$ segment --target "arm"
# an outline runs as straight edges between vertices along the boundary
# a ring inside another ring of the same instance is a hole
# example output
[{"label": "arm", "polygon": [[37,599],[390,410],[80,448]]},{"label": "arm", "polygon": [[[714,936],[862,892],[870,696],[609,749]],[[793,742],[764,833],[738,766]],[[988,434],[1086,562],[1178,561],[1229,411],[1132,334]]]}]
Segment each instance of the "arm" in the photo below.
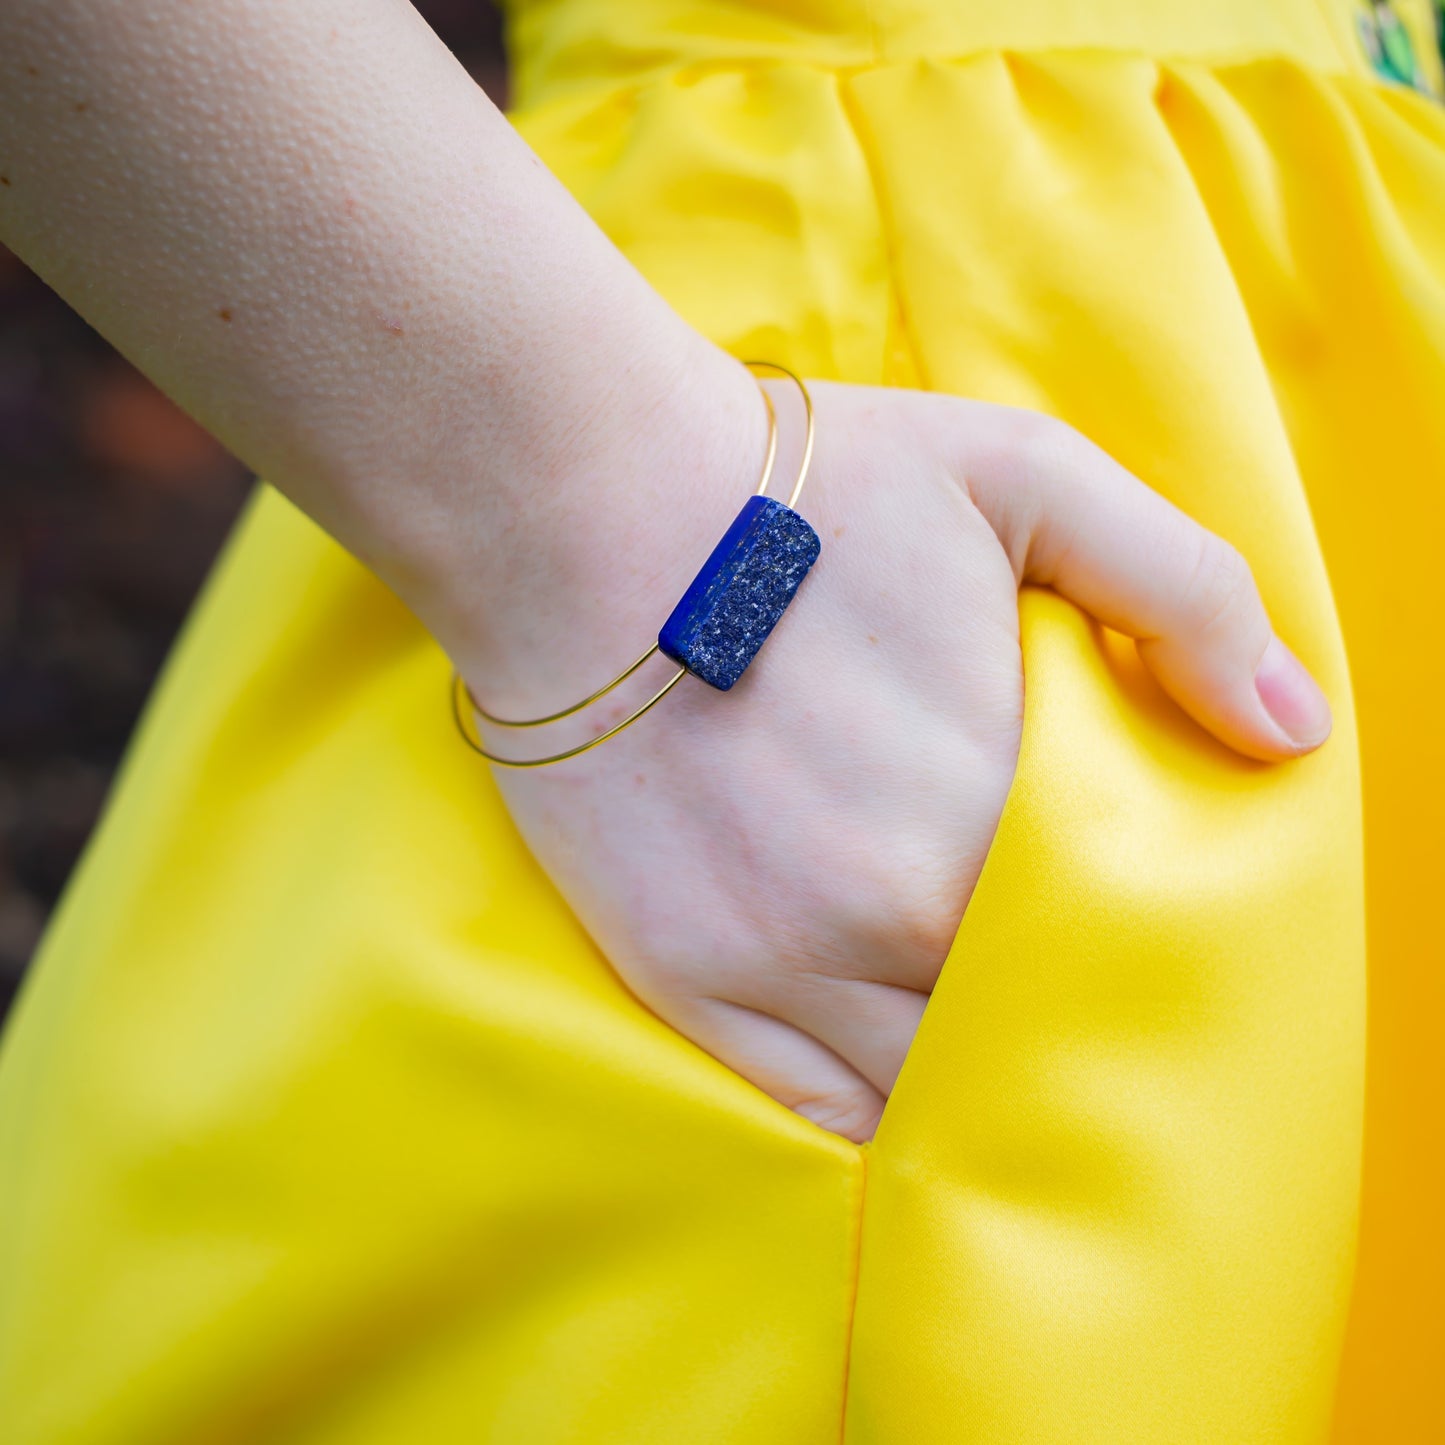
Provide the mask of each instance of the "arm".
[{"label": "arm", "polygon": [[[488,680],[489,696],[527,707],[531,658],[563,686],[593,670],[604,641],[585,619],[617,613],[624,539],[659,508],[676,512],[679,537],[716,537],[764,446],[763,419],[751,378],[681,322],[536,158],[410,6],[393,0],[10,0],[0,8],[0,238],[249,466],[283,490],[402,594],[457,656]],[[652,460],[697,488],[633,486],[637,435],[654,437]],[[667,548],[663,593],[682,589],[690,558],[686,548]],[[704,452],[727,469],[720,485],[706,487]],[[655,438],[673,438],[680,451],[657,457]],[[551,579],[565,575],[574,590],[561,596]]]},{"label": "arm", "polygon": [[[482,697],[505,715],[535,715],[568,702],[625,663],[658,625],[752,486],[765,448],[765,419],[751,376],[672,313],[541,165],[402,0],[0,0],[0,236],[192,413],[359,556],[409,603]],[[659,1015],[786,1104],[855,1139],[870,1135],[981,869],[1013,775],[1022,724],[1017,585],[1047,584],[1130,636],[1163,688],[1218,737],[1254,758],[1290,759],[1324,741],[1329,706],[1271,629],[1244,560],[1056,420],[949,396],[819,383],[819,448],[806,504],[827,548],[796,607],[735,694],[683,687],[649,721],[561,768],[498,778],[521,832],[626,983]]]}]

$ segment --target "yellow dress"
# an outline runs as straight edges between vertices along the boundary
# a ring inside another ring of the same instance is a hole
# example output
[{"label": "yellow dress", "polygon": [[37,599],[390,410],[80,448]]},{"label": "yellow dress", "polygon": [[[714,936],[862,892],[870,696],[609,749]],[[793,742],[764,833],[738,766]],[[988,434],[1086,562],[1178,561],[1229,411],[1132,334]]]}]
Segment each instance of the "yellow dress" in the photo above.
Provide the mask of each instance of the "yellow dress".
[{"label": "yellow dress", "polygon": [[[488,775],[452,733],[443,655],[371,576],[271,491],[261,490],[216,571],[149,709],[106,817],[54,924],[0,1055],[0,1436],[7,1444],[626,1445],[1157,1445],[1440,1440],[1442,949],[1438,898],[1445,791],[1438,597],[1445,529],[1445,108],[1371,72],[1353,0],[532,0],[513,11],[518,127],[672,304],[719,344],[821,377],[939,389],[1058,413],[1249,555],[1276,623],[1328,688],[1338,720],[1331,744],[1295,766],[1255,766],[1217,747],[1158,694],[1127,646],[1045,591],[1022,597],[1027,696],[1022,758],[997,841],[874,1144],[859,1149],[787,1112],[661,1023],[627,993],[517,840]],[[1439,85],[1425,3],[1399,2],[1426,81]]]}]

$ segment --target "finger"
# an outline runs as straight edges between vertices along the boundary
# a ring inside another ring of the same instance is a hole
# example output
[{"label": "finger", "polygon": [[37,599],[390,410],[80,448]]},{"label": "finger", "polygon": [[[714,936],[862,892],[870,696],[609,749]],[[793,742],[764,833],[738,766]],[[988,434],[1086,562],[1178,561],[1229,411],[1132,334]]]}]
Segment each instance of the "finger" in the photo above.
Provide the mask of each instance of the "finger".
[{"label": "finger", "polygon": [[971,454],[962,458],[969,493],[1001,539],[1020,579],[1051,586],[1107,625],[1137,639],[1140,656],[1167,693],[1215,736],[1245,755],[1268,760],[1295,757],[1320,745],[1331,731],[1330,705],[1309,674],[1273,631],[1248,565],[1236,549],[1194,521],[1062,422],[1028,416],[1010,445],[965,443]]},{"label": "finger", "polygon": [[928,995],[920,990],[884,982],[815,973],[791,979],[775,1004],[777,1016],[813,1036],[870,1082],[884,1098],[891,1092],[928,1002]]},{"label": "finger", "polygon": [[781,1103],[825,1129],[861,1143],[873,1136],[883,1109],[884,1097],[860,1074],[819,1041],[790,1024],[743,1005],[716,998],[696,999],[667,1021],[715,1057]]}]

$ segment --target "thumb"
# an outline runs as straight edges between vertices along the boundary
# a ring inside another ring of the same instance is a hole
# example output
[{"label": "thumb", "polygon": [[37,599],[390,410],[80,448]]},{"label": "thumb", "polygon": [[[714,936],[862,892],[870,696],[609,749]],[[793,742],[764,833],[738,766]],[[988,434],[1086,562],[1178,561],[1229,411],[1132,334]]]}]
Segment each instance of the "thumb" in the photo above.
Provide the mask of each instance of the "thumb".
[{"label": "thumb", "polygon": [[1141,658],[1168,694],[1192,717],[1227,745],[1253,758],[1275,760],[1298,756],[1323,744],[1331,729],[1330,705],[1310,674],[1275,634],[1246,561],[1234,547],[1183,513],[1071,428],[1046,417],[1015,411],[1003,446],[997,428],[968,429],[959,461],[969,493],[1004,545],[1019,579],[1051,586],[1102,622],[1136,639]]}]

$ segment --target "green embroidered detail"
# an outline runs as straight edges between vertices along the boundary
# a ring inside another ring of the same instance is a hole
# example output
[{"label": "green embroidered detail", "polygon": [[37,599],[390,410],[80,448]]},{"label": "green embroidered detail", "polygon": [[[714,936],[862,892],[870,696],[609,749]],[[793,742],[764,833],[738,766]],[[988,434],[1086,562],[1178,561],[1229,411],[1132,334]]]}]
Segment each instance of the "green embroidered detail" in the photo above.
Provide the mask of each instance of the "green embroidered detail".
[{"label": "green embroidered detail", "polygon": [[[1375,72],[1386,80],[1407,86],[1427,95],[1435,94],[1426,72],[1417,59],[1410,35],[1389,0],[1368,0],[1357,14],[1357,26],[1362,45]],[[1445,0],[1434,0],[1437,36],[1445,56]]]}]

